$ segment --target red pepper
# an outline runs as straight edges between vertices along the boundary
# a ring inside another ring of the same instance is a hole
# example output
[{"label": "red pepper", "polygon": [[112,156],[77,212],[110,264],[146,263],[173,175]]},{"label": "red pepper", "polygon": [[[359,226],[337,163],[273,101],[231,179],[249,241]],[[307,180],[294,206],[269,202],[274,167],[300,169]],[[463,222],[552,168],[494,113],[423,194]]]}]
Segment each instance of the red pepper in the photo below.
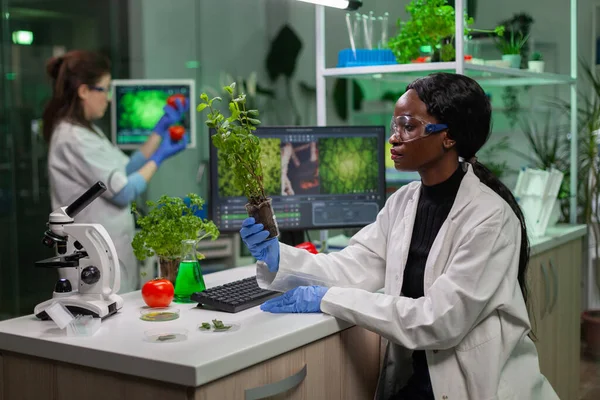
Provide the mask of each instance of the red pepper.
[{"label": "red pepper", "polygon": [[294,246],[297,248],[304,249],[308,251],[313,254],[317,254],[318,252],[315,246],[310,242],[304,242]]}]

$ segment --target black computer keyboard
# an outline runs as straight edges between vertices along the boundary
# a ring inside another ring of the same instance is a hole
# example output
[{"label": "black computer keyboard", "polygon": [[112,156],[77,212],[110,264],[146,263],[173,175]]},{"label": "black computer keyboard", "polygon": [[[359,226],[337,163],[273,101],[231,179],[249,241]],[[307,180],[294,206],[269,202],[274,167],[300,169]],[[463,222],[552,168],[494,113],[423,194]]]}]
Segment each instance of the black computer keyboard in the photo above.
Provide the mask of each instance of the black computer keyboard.
[{"label": "black computer keyboard", "polygon": [[199,302],[198,307],[202,307],[207,306],[208,308],[231,313],[236,313],[261,304],[268,299],[282,294],[281,293],[262,289],[259,287],[255,276],[251,277],[207,289],[205,291],[193,293],[191,297],[193,301]]}]

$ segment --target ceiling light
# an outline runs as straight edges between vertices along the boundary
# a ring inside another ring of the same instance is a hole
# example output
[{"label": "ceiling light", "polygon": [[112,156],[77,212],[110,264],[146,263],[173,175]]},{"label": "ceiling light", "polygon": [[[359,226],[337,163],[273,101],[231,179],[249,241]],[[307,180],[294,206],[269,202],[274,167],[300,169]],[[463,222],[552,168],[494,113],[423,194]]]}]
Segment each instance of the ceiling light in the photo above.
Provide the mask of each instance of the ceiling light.
[{"label": "ceiling light", "polygon": [[340,9],[353,11],[356,10],[362,6],[362,0],[298,0],[301,1],[318,5],[331,7]]}]

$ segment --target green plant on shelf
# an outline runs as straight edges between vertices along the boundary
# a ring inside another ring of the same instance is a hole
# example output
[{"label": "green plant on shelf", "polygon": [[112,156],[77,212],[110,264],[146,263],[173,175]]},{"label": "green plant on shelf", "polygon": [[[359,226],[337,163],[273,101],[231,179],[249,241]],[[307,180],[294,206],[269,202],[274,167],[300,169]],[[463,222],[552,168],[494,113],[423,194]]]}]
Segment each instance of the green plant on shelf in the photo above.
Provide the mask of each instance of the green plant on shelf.
[{"label": "green plant on shelf", "polygon": [[[455,9],[448,4],[447,0],[413,0],[405,9],[412,16],[407,22],[399,19],[397,23],[399,30],[398,34],[388,40],[388,46],[395,56],[399,64],[406,64],[420,57],[420,47],[429,46],[439,52],[441,61],[452,61],[455,57],[454,37],[455,33]],[[488,33],[500,36],[504,35],[504,26],[498,26],[493,30],[482,30],[468,27],[474,23],[474,19],[465,15],[465,24],[464,35],[468,36],[471,32],[479,32]]]},{"label": "green plant on shelf", "polygon": [[523,35],[520,31],[516,36],[514,31],[511,31],[508,39],[499,36],[496,40],[496,44],[497,48],[501,51],[503,55],[520,55],[523,47],[528,39],[529,35]]},{"label": "green plant on shelf", "polygon": [[539,52],[534,52],[532,55],[532,61],[543,61],[543,55]]}]

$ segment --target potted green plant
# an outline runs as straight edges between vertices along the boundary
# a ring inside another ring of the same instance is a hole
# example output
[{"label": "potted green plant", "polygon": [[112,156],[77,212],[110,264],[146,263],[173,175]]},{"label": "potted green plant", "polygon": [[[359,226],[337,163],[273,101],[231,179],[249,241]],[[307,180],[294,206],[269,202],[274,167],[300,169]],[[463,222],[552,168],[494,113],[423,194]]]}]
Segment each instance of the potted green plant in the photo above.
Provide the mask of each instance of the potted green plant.
[{"label": "potted green plant", "polygon": [[[455,33],[455,9],[445,0],[413,0],[406,7],[406,11],[412,16],[408,21],[398,20],[399,33],[388,41],[388,47],[394,54],[398,63],[404,64],[411,62],[419,57],[421,47],[425,46],[435,50],[432,60],[451,61],[455,59],[454,37]],[[492,30],[481,30],[468,27],[474,23],[474,19],[466,17],[464,33],[466,36],[473,32],[491,33],[500,36],[504,34],[504,26],[499,26]]]},{"label": "potted green plant", "polygon": [[498,48],[502,53],[502,60],[508,62],[511,68],[520,68],[521,62],[521,50],[524,44],[527,42],[529,35],[523,35],[520,31],[516,36],[514,31],[510,31],[509,39],[507,39],[502,36],[498,36],[496,44]]},{"label": "potted green plant", "polygon": [[545,62],[544,62],[542,54],[539,52],[534,52],[532,55],[532,59],[528,61],[528,67],[529,71],[534,72],[542,73],[544,70]]},{"label": "potted green plant", "polygon": [[206,125],[213,130],[211,141],[218,151],[218,157],[226,160],[225,167],[233,173],[232,185],[247,198],[246,208],[248,215],[264,225],[265,229],[269,231],[269,237],[277,237],[279,233],[272,207],[272,199],[266,195],[264,185],[263,168],[261,160],[261,145],[258,138],[252,133],[261,122],[256,118],[260,115],[257,109],[246,109],[246,94],[235,92],[235,82],[223,88],[231,98],[228,104],[228,117],[224,116],[215,106],[215,102],[223,101],[220,97],[210,99],[206,93],[201,93],[201,102],[197,107],[198,112],[208,109]]},{"label": "potted green plant", "polygon": [[[163,196],[156,202],[150,201],[146,203],[149,209],[146,215],[141,214],[136,203],[132,203],[132,211],[137,217],[137,222],[140,229],[133,238],[132,245],[135,255],[140,261],[154,255],[158,257],[160,269],[160,276],[169,280],[175,285],[181,254],[183,240],[192,240],[199,241],[209,237],[213,240],[217,239],[220,233],[214,223],[195,215],[204,206],[204,200],[196,194],[188,193],[189,205],[182,199],[178,197]],[[197,253],[199,261],[204,258],[203,254]]]}]

